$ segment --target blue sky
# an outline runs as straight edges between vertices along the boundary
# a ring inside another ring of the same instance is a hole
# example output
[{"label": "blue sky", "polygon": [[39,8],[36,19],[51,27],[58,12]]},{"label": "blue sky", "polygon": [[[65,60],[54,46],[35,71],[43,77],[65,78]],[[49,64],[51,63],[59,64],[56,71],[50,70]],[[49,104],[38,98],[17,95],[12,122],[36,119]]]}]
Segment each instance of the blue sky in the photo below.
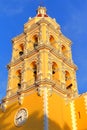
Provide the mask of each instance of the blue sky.
[{"label": "blue sky", "polygon": [[79,93],[82,93],[87,91],[87,46],[87,40],[86,42],[87,36],[87,0],[77,0],[8,0],[0,0],[0,62],[0,100],[5,94],[7,85],[8,73],[6,67],[6,66],[10,61],[11,57],[12,49],[11,39],[19,34],[23,32],[23,24],[27,22],[29,17],[34,17],[36,14],[36,10],[40,4],[41,2],[46,7],[48,11],[48,15],[52,17],[52,18],[56,18],[56,21],[60,24],[62,32],[62,33],[70,39],[72,40],[72,49],[73,59],[75,63],[78,67],[77,76],[77,81]]}]

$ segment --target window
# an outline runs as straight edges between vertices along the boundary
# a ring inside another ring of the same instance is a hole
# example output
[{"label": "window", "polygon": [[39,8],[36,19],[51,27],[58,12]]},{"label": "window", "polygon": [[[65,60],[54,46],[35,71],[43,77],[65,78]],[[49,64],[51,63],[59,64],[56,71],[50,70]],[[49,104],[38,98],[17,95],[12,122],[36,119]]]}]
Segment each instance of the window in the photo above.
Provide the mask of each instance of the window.
[{"label": "window", "polygon": [[53,36],[51,34],[49,40],[51,45],[55,47],[55,43],[54,45],[55,41],[55,40]]},{"label": "window", "polygon": [[37,66],[35,61],[33,61],[30,65],[32,72],[31,70],[31,74],[32,80],[34,78],[35,81],[37,78]]},{"label": "window", "polygon": [[19,90],[21,87],[21,70],[18,70],[16,73],[17,79],[17,84]]},{"label": "window", "polygon": [[52,64],[52,76],[53,80],[59,80],[59,77],[58,66],[54,61]]},{"label": "window", "polygon": [[71,89],[73,85],[71,79],[70,73],[67,71],[65,71],[65,79],[66,89]]},{"label": "window", "polygon": [[63,44],[62,47],[62,54],[66,57],[68,57],[68,53],[67,49]]},{"label": "window", "polygon": [[34,49],[37,49],[38,45],[38,36],[36,35],[35,34],[32,38],[33,42],[33,45]]},{"label": "window", "polygon": [[19,47],[19,55],[22,56],[24,52],[24,48],[23,44],[20,44]]}]

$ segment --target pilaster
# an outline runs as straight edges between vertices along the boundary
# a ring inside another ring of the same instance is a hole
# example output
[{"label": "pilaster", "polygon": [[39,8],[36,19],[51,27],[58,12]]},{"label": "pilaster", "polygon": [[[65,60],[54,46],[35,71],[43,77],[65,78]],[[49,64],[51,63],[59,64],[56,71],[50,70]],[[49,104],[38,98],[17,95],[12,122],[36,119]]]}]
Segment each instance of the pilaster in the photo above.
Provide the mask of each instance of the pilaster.
[{"label": "pilaster", "polygon": [[48,42],[49,38],[48,34],[47,25],[46,23],[40,23],[40,30],[39,37],[40,35],[39,40],[40,44],[44,44]]},{"label": "pilaster", "polygon": [[77,130],[77,123],[75,110],[75,103],[76,102],[72,101],[70,103],[71,114],[72,126],[72,130]]},{"label": "pilaster", "polygon": [[44,104],[44,130],[48,130],[48,92],[46,86],[44,89],[44,94],[43,98]]},{"label": "pilaster", "polygon": [[84,94],[84,99],[85,105],[86,115],[87,113],[87,93],[85,96]]}]

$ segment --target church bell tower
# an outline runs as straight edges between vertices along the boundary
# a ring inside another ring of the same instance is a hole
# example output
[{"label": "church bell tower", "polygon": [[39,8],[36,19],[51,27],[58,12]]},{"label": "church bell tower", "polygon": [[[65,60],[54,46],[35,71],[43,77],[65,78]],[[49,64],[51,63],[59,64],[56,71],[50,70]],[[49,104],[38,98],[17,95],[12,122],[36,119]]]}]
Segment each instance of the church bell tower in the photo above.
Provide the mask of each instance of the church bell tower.
[{"label": "church bell tower", "polygon": [[[57,24],[56,20],[48,16],[47,11],[45,7],[38,7],[36,16],[33,18],[29,18],[28,22],[24,24],[24,32],[12,39],[12,57],[11,62],[7,65],[8,69],[8,80],[7,93],[5,98],[3,98],[1,107],[3,111],[8,113],[8,120],[9,120],[13,121],[7,126],[8,130],[17,130],[18,128],[21,130],[58,130],[58,129],[62,130],[64,125],[67,120],[70,120],[66,113],[67,113],[68,110],[70,114],[70,108],[68,107],[66,108],[67,101],[69,101],[75,98],[78,94],[76,77],[76,73],[77,67],[73,62],[72,58],[71,45],[72,45],[71,41],[62,34],[61,29],[59,24]],[[11,111],[11,117],[9,114]],[[6,123],[6,121],[2,123]],[[71,123],[66,123],[69,124]]]},{"label": "church bell tower", "polygon": [[71,41],[64,36],[61,32],[60,27],[56,22],[55,19],[50,18],[47,14],[46,12],[46,8],[44,7],[39,7],[37,11],[37,13],[36,17],[32,18],[30,18],[28,22],[24,25],[24,33],[14,38],[13,37],[12,44],[13,45],[12,58],[10,63],[8,66],[9,73],[8,77],[8,81],[7,96],[8,97],[17,93],[21,93],[21,92],[26,90],[26,88],[29,89],[36,89],[37,87],[37,92],[40,96],[44,88],[46,88],[52,92],[53,89],[57,89],[55,90],[60,94],[64,96],[71,97],[75,96],[77,93],[76,79],[76,75],[75,73],[77,68],[73,62],[72,58],[71,47]]}]

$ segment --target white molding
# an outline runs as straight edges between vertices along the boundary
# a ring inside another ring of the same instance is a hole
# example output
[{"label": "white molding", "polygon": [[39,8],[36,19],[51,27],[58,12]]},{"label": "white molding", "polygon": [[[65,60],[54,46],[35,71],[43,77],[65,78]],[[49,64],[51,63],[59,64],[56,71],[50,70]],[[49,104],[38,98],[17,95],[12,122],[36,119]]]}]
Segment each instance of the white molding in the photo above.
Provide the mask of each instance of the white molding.
[{"label": "white molding", "polygon": [[86,113],[87,115],[87,95],[84,95],[84,99],[85,105]]},{"label": "white molding", "polygon": [[48,130],[48,91],[46,87],[44,89],[44,97],[43,95],[44,101],[44,130]]},{"label": "white molding", "polygon": [[77,130],[76,115],[75,114],[75,106],[74,101],[71,101],[70,105],[71,113],[72,126],[72,130]]}]

